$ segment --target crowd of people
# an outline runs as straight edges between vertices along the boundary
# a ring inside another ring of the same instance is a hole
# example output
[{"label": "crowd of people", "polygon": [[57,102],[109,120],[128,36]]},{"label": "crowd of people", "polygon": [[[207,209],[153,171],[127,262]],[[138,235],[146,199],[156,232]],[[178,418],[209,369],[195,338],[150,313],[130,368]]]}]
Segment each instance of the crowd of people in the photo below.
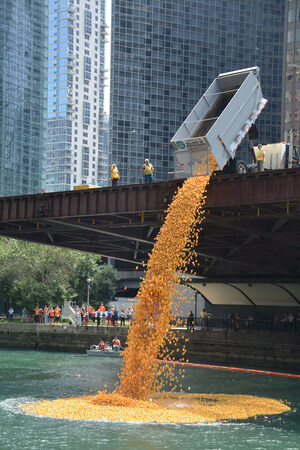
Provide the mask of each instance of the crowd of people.
[{"label": "crowd of people", "polygon": [[[75,312],[77,325],[82,325],[90,323],[100,325],[114,326],[118,325],[123,326],[128,325],[133,318],[133,307],[122,305],[120,309],[113,305],[107,309],[102,302],[99,307],[95,308],[91,305],[79,307],[76,307]],[[62,311],[61,307],[57,306],[55,308],[46,306],[42,307],[36,306],[32,313],[25,308],[22,309],[21,322],[27,322],[33,318],[35,323],[44,324],[51,324],[60,323],[62,318]],[[8,312],[9,322],[14,322],[14,309],[11,307]]]},{"label": "crowd of people", "polygon": [[116,306],[112,305],[106,309],[102,302],[98,309],[96,309],[90,305],[86,308],[85,306],[79,307],[76,308],[76,319],[78,325],[83,324],[87,324],[88,322],[97,323],[97,326],[104,325],[111,326],[115,326],[120,324],[120,326],[124,326],[132,320],[133,316],[133,309],[130,305],[126,311],[125,305],[122,305],[119,312]]},{"label": "crowd of people", "polygon": [[[61,308],[57,305],[54,309],[53,307],[49,307],[45,305],[43,308],[38,306],[36,306],[33,312],[34,322],[37,323],[51,324],[60,322],[61,318]],[[28,322],[29,318],[32,316],[25,306],[22,310],[21,317],[21,322]],[[9,313],[10,315],[10,310]]]},{"label": "crowd of people", "polygon": [[[300,312],[297,317],[291,312],[275,314],[273,319],[268,319],[254,318],[251,313],[241,318],[239,312],[230,312],[226,319],[218,317],[213,317],[212,311],[207,311],[203,309],[200,314],[198,321],[191,310],[187,319],[187,329],[192,331],[197,324],[202,331],[210,331],[214,328],[221,328],[225,325],[227,330],[238,331],[242,328],[248,330],[260,328],[270,329],[274,331],[279,330],[294,330],[300,328]],[[117,325],[122,326],[128,325],[133,319],[133,315],[134,311],[132,306],[125,307],[124,303],[119,310],[114,304],[106,308],[102,302],[98,308],[94,308],[92,305],[77,307],[75,311],[77,325],[82,325],[90,323],[99,325],[106,325],[112,327]],[[57,304],[56,308],[45,306],[42,308],[37,305],[32,314],[24,307],[22,310],[21,322],[28,322],[29,318],[33,315],[34,322],[41,324],[51,324],[60,323],[62,318],[62,309]],[[14,322],[14,309],[11,307],[8,312],[8,316],[9,322]]]},{"label": "crowd of people", "polygon": [[300,313],[296,317],[292,312],[279,314],[275,313],[274,318],[270,319],[254,318],[252,314],[246,314],[242,319],[239,312],[230,312],[227,318],[221,317],[213,317],[212,311],[207,311],[203,309],[200,314],[199,319],[195,319],[194,313],[191,310],[187,319],[187,330],[194,330],[196,324],[201,331],[211,331],[213,327],[219,329],[224,327],[228,330],[237,332],[241,329],[251,330],[254,329],[271,329],[271,331],[282,330],[295,330],[300,328]]},{"label": "crowd of people", "polygon": [[293,313],[289,312],[291,313],[286,313],[279,315],[275,313],[273,321],[274,328],[277,329],[281,328],[285,329],[289,329],[293,328],[296,322],[300,322],[300,314],[298,314],[298,318],[295,317]]},{"label": "crowd of people", "polygon": [[252,314],[248,314],[245,318],[241,319],[239,312],[235,313],[231,312],[228,317],[227,322],[227,328],[234,331],[239,331],[240,328],[244,328],[250,330],[258,327],[267,329],[271,328],[271,330],[294,330],[296,325],[296,324],[300,323],[300,313],[297,318],[292,312],[279,314],[275,313],[273,320],[257,318],[255,320]]}]

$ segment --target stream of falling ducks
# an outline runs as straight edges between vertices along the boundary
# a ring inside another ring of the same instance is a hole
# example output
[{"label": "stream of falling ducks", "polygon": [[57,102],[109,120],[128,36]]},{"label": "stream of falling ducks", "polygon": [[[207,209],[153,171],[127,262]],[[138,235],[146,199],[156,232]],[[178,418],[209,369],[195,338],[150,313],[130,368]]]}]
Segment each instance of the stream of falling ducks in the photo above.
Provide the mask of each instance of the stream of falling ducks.
[{"label": "stream of falling ducks", "polygon": [[[181,423],[197,423],[203,421],[212,421],[224,419],[245,418],[259,414],[273,414],[288,411],[289,407],[281,402],[265,398],[258,401],[256,397],[248,396],[239,396],[242,401],[238,402],[235,396],[200,394],[183,394],[179,378],[174,375],[174,365],[160,365],[156,358],[161,357],[170,361],[184,360],[185,347],[181,351],[181,358],[174,354],[174,348],[179,338],[176,331],[171,330],[171,309],[177,308],[179,295],[177,288],[179,283],[179,274],[187,271],[188,264],[195,265],[195,254],[192,248],[197,244],[199,225],[204,217],[202,208],[206,198],[205,194],[210,175],[188,178],[178,191],[168,209],[165,221],[156,239],[156,243],[150,256],[145,277],[142,281],[137,297],[139,301],[135,307],[134,318],[129,329],[126,349],[123,361],[119,384],[113,393],[99,392],[97,396],[92,396],[50,401],[41,401],[19,406],[29,414],[36,414],[44,416],[77,419]],[[209,163],[211,175],[217,164],[211,154]],[[166,396],[159,395],[164,390],[170,393]],[[180,376],[184,378],[184,369],[180,369]],[[179,395],[171,392],[177,389],[180,391]]]}]

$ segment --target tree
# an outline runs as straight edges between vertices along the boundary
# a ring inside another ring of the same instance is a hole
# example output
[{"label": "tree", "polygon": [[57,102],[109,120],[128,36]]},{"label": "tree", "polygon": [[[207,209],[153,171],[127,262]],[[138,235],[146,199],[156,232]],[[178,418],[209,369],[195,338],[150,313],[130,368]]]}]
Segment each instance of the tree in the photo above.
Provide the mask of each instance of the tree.
[{"label": "tree", "polygon": [[87,278],[93,278],[93,283],[91,290],[91,299],[97,297],[93,297],[95,288],[98,296],[100,291],[104,293],[100,298],[110,299],[114,293],[118,273],[110,266],[105,266],[101,271],[99,266],[101,262],[98,256],[76,251],[4,238],[0,238],[0,302],[2,302],[7,314],[9,308],[9,304],[13,303],[21,307],[25,307],[30,310],[34,309],[37,305],[42,306],[46,305],[51,306],[61,305],[66,300],[75,300],[79,304],[86,300],[87,288]]},{"label": "tree", "polygon": [[119,278],[116,270],[110,265],[102,265],[98,270],[94,272],[91,285],[90,300],[91,304],[95,305],[103,302],[106,307],[113,298],[115,294],[116,287],[116,283]]}]

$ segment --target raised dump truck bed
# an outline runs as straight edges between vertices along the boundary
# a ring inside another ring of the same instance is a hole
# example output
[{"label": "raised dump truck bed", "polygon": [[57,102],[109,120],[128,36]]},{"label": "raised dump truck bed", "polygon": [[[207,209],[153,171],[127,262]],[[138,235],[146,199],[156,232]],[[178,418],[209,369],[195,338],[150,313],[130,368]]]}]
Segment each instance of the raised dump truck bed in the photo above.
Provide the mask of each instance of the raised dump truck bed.
[{"label": "raised dump truck bed", "polygon": [[258,66],[237,71],[219,74],[206,91],[171,140],[172,145],[175,150],[174,154],[175,178],[181,178],[207,174],[209,170],[208,165],[208,151],[210,150],[222,170],[230,158],[234,159],[236,150],[250,128],[254,123],[268,101],[263,98],[260,83]]}]

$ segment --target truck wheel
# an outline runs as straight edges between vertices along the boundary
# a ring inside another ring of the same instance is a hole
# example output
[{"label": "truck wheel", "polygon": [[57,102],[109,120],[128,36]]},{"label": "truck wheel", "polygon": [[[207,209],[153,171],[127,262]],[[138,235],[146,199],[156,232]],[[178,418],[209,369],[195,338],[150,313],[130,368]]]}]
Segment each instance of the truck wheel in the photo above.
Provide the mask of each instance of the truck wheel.
[{"label": "truck wheel", "polygon": [[248,169],[247,171],[247,166],[245,162],[243,161],[239,161],[236,165],[236,173],[240,174],[244,174],[247,173]]}]

